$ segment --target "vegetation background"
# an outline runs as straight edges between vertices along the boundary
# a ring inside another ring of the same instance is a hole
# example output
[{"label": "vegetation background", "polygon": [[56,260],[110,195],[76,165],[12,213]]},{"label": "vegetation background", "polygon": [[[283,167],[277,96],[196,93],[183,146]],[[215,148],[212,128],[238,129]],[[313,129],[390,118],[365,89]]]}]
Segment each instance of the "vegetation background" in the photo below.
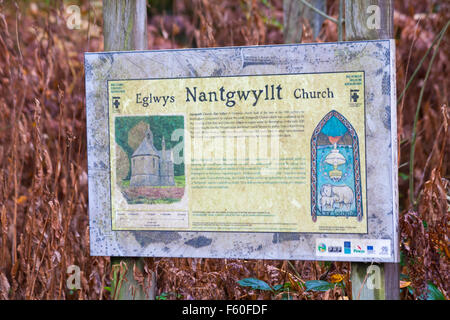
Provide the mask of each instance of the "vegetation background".
[{"label": "vegetation background", "polygon": [[[101,1],[70,1],[81,9],[80,29],[68,28],[67,20],[70,16],[66,9],[69,2],[58,0],[36,1],[0,1],[0,299],[110,299],[111,269],[109,257],[90,257],[89,252],[85,95],[83,65],[83,52],[103,50]],[[449,32],[440,33],[450,20],[450,2],[442,0],[406,0],[396,2],[394,15],[397,62],[399,169],[402,299],[449,298],[449,269],[448,224],[450,195],[448,170],[450,162],[448,89],[449,85]],[[134,273],[137,279],[150,279],[151,270],[157,271],[157,299],[351,299],[350,264],[344,262],[286,261],[227,259],[156,258],[146,259],[143,273]],[[149,7],[148,32],[150,49],[273,44],[283,43],[283,4],[281,0],[191,0],[163,1],[152,1]],[[316,40],[308,24],[303,27],[303,42],[337,41],[337,29],[335,24],[326,19]],[[69,265],[78,265],[81,271],[81,290],[70,290],[66,285]],[[338,1],[327,1],[326,13],[335,18],[338,14]],[[441,34],[442,42],[433,42]],[[413,163],[411,157],[411,149],[415,150]],[[402,94],[411,78],[407,91]]]}]

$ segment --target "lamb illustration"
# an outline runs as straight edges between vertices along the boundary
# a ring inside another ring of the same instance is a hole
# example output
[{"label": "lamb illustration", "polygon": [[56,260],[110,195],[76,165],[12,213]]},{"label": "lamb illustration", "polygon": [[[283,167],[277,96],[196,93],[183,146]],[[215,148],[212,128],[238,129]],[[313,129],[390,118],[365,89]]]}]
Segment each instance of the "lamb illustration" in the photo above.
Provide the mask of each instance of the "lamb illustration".
[{"label": "lamb illustration", "polygon": [[334,201],[333,197],[329,196],[329,197],[323,194],[323,191],[321,194],[321,205],[322,211],[332,211],[334,206]]},{"label": "lamb illustration", "polygon": [[353,192],[351,188],[345,185],[339,186],[335,186],[330,184],[326,184],[322,186],[320,194],[321,194],[321,205],[323,211],[330,211],[336,208],[341,209],[350,210],[352,203],[353,205],[354,196]]}]

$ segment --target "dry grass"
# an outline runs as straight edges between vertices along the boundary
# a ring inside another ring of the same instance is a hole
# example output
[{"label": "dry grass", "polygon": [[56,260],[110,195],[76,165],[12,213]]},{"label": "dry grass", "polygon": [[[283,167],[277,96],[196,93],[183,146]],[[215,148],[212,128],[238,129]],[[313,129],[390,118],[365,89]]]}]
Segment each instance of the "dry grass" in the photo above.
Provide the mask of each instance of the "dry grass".
[{"label": "dry grass", "polygon": [[[95,299],[110,298],[105,288],[110,285],[110,258],[89,257],[89,242],[87,200],[87,178],[83,51],[101,51],[101,9],[84,1],[81,5],[84,22],[81,30],[68,30],[60,4],[46,7],[41,3],[23,2],[20,8],[9,3],[0,6],[0,299]],[[415,165],[413,173],[415,198],[419,199],[416,207],[409,200],[408,166],[414,117],[419,93],[430,59],[426,60],[398,108],[401,225],[402,273],[409,277],[413,293],[403,290],[402,299],[418,298],[424,291],[427,281],[431,281],[449,298],[448,204],[450,191],[448,176],[449,158],[449,116],[448,99],[449,45],[447,36],[439,49],[426,86],[417,129]],[[240,287],[236,281],[248,277],[254,277],[272,284],[291,283],[290,296],[296,299],[338,299],[351,294],[337,289],[323,293],[305,292],[296,282],[314,279],[330,280],[333,275],[342,273],[349,292],[350,263],[326,263],[307,261],[273,261],[229,259],[161,259],[146,259],[146,270],[156,270],[158,279],[158,295],[169,293],[169,298],[198,299],[278,299],[282,296]],[[282,1],[242,1],[238,0],[216,1],[177,1],[164,12],[156,6],[149,21],[149,43],[151,48],[193,47],[282,43]],[[449,19],[449,5],[441,1],[439,12],[416,17],[415,12],[432,12],[435,1],[396,1],[397,87],[400,92],[437,34]],[[74,292],[66,288],[68,265],[78,265],[82,272],[82,289]],[[337,32],[335,25],[325,22],[319,41],[335,41]],[[306,27],[304,41],[313,42],[310,30]],[[337,7],[328,7],[328,13],[336,16]]]},{"label": "dry grass", "polygon": [[[0,205],[2,234],[0,264],[0,291],[3,298],[16,299],[97,299],[102,298],[102,291],[108,272],[109,258],[90,258],[88,228],[85,117],[82,51],[86,49],[85,39],[77,39],[75,34],[66,27],[57,10],[48,8],[47,12],[0,7]],[[71,295],[66,286],[68,265],[78,265],[82,271],[82,290]]]}]

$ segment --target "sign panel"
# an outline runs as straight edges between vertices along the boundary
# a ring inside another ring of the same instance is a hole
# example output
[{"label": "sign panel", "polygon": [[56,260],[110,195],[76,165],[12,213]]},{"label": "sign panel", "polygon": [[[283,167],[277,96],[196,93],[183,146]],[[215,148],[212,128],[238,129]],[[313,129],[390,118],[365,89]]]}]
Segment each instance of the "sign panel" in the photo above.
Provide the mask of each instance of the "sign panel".
[{"label": "sign panel", "polygon": [[365,186],[364,101],[364,72],[341,72],[260,76],[187,78],[183,79],[113,80],[108,82],[110,146],[112,230],[167,230],[208,231],[289,232],[367,233]]},{"label": "sign panel", "polygon": [[91,253],[95,255],[223,257],[365,261],[396,261],[398,254],[397,229],[395,96],[392,42],[378,41],[272,46],[154,51],[89,53],[85,54],[86,72],[91,238]]}]

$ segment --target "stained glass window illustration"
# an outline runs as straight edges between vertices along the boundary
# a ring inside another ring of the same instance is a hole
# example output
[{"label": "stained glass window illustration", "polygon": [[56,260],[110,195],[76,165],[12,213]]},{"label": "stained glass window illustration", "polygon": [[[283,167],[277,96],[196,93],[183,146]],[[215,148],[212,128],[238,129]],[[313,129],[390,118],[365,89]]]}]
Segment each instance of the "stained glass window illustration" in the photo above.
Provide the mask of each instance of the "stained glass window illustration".
[{"label": "stained glass window illustration", "polygon": [[313,221],[316,222],[318,216],[349,217],[357,217],[358,221],[362,220],[363,213],[362,204],[361,181],[359,146],[357,133],[351,124],[343,115],[333,109],[323,117],[314,130],[311,141],[311,213]]}]

